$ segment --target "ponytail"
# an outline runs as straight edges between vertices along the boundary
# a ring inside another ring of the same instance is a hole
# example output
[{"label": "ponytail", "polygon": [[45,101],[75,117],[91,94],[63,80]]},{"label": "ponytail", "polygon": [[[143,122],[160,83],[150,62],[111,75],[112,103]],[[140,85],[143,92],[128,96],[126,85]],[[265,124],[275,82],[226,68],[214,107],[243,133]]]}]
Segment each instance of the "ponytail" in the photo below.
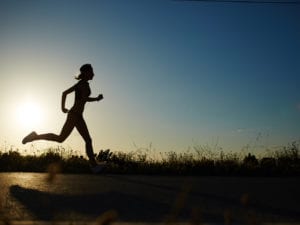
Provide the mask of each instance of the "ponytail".
[{"label": "ponytail", "polygon": [[79,75],[74,78],[77,80],[81,80],[83,78],[83,74],[81,72]]}]

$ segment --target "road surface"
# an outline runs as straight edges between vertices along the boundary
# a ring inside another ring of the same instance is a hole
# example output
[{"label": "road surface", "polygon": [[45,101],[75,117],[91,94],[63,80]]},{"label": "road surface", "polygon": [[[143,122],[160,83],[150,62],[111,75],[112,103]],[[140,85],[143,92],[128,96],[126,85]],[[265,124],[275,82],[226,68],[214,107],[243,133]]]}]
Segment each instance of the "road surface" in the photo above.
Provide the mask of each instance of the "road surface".
[{"label": "road surface", "polygon": [[192,222],[196,224],[203,222],[211,222],[223,224],[233,222],[247,224],[262,222],[277,222],[300,223],[300,178],[249,178],[227,177],[193,177],[116,175],[70,175],[60,174],[51,178],[47,173],[0,173],[0,221],[23,221],[87,221],[110,220],[125,223],[133,223],[140,222],[145,223]]}]

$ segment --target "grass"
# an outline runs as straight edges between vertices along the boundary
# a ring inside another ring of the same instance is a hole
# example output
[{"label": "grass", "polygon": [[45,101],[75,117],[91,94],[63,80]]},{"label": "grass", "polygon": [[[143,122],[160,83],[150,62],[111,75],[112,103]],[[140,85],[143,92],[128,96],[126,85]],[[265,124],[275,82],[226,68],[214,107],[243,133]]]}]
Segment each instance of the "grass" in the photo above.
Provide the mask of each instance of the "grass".
[{"label": "grass", "polygon": [[[263,156],[259,157],[251,153],[244,154],[240,153],[225,152],[220,149],[211,150],[206,146],[197,146],[184,152],[179,153],[174,151],[159,153],[158,156],[151,153],[151,149],[138,149],[137,151],[127,152],[104,150],[99,151],[96,155],[97,161],[108,161],[107,173],[124,174],[171,175],[190,175],[213,176],[300,176],[300,159],[299,150],[300,142],[294,142],[278,150],[270,151],[266,151]],[[54,169],[63,173],[90,173],[89,165],[87,159],[63,148],[59,147],[44,150],[43,153],[31,155],[23,155],[17,150],[0,151],[0,172],[46,172]]]}]

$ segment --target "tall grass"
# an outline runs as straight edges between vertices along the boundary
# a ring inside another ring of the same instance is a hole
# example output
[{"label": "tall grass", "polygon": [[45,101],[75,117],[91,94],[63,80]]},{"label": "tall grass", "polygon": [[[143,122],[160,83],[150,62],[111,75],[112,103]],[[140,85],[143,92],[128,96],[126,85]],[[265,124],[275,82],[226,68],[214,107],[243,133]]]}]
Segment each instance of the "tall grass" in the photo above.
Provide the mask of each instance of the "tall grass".
[{"label": "tall grass", "polygon": [[[252,153],[247,154],[230,152],[225,152],[220,149],[211,149],[206,146],[196,146],[184,152],[178,152],[172,151],[159,153],[160,157],[154,157],[149,149],[137,149],[136,151],[128,152],[105,150],[99,151],[96,155],[97,160],[109,162],[105,173],[128,174],[144,174],[175,175],[191,175],[214,176],[300,176],[300,159],[299,150],[300,142],[294,142],[280,149],[272,151],[266,151],[264,155],[259,157]],[[0,172],[15,172],[19,171],[30,172],[45,172],[49,169],[49,165],[55,164],[58,165],[62,173],[90,173],[88,162],[86,158],[77,154],[71,150],[67,150],[58,146],[57,148],[50,148],[43,151],[39,154],[29,155],[23,155],[17,150],[0,151]]]}]

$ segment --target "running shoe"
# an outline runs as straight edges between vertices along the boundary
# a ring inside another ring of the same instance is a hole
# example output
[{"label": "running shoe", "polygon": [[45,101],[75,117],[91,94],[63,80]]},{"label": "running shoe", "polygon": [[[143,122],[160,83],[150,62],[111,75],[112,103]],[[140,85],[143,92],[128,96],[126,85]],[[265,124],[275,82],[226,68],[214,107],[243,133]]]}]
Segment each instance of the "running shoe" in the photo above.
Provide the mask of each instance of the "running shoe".
[{"label": "running shoe", "polygon": [[33,140],[37,135],[37,133],[33,131],[34,132],[32,132],[25,137],[24,138],[22,141],[22,144],[25,144],[29,142],[33,141]]}]

